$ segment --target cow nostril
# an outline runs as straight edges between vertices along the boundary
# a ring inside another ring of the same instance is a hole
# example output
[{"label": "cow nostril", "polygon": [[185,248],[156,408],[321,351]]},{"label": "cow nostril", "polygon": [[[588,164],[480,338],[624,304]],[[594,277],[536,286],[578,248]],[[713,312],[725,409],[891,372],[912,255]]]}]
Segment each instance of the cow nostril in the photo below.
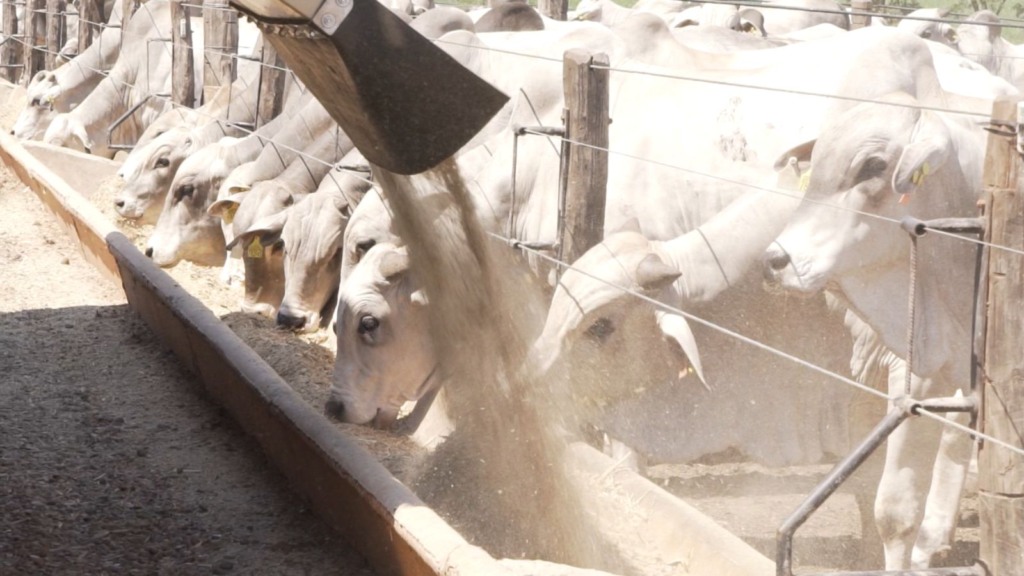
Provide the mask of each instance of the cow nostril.
[{"label": "cow nostril", "polygon": [[293,316],[279,311],[276,317],[276,324],[284,328],[293,329],[300,329],[304,327],[307,319],[303,316]]},{"label": "cow nostril", "polygon": [[334,398],[329,398],[326,403],[324,410],[327,416],[331,417],[341,421],[344,413],[344,402]]},{"label": "cow nostril", "polygon": [[771,270],[775,271],[779,271],[787,267],[790,263],[790,257],[787,253],[772,254],[767,260],[767,262]]},{"label": "cow nostril", "polygon": [[153,248],[151,247],[147,247],[145,251],[145,255],[150,258],[152,258],[153,254]]}]

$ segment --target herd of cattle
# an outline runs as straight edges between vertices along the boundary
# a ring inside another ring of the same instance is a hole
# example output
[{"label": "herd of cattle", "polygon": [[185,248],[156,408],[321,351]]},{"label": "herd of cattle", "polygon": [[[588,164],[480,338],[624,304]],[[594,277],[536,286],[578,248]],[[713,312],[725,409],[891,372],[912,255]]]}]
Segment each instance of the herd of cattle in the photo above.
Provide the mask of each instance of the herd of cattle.
[{"label": "herd of cattle", "polygon": [[[628,9],[608,0],[582,0],[569,22],[547,20],[523,2],[511,1],[472,11],[407,1],[390,7],[457,60],[511,97],[509,104],[455,157],[484,225],[496,234],[531,245],[554,245],[558,229],[559,144],[548,136],[521,136],[521,127],[561,125],[563,53],[571,47],[606,53],[610,61],[611,119],[605,239],[560,276],[533,352],[539,370],[563,369],[581,390],[600,390],[599,406],[619,403],[626,422],[668,420],[656,438],[607,416],[616,436],[658,459],[691,459],[734,447],[757,460],[778,464],[812,462],[850,447],[843,397],[820,377],[760,351],[743,350],[716,331],[692,323],[692,314],[852,376],[894,396],[902,395],[907,353],[908,242],[896,222],[905,214],[921,218],[973,215],[981,184],[985,121],[994,99],[1024,88],[1024,67],[993,13],[977,13],[954,28],[939,10],[919,10],[895,26],[874,25],[851,31],[848,12],[831,0],[779,0],[777,9],[645,0]],[[439,385],[424,309],[428,305],[385,198],[372,182],[372,169],[321,105],[293,76],[287,79],[282,114],[253,132],[260,70],[242,59],[236,80],[193,111],[168,104],[170,51],[148,48],[150,39],[168,37],[171,19],[167,0],[148,0],[123,28],[108,26],[95,44],[55,70],[38,74],[28,87],[29,102],[13,129],[14,135],[112,156],[110,123],[137,106],[117,136],[134,147],[121,164],[116,210],[123,218],[153,225],[145,253],[162,267],[185,260],[222,268],[224,282],[244,281],[243,310],[273,316],[280,327],[307,332],[333,326],[339,343],[328,413],[342,421],[387,425],[405,404]],[[928,566],[949,547],[971,447],[969,438],[920,419],[906,423],[890,440],[874,509],[888,569]],[[951,396],[968,385],[972,249],[966,242],[927,239],[919,257],[912,397]],[[445,210],[444,190],[423,190],[425,209]],[[526,267],[544,281],[554,277],[539,259],[525,258]],[[766,296],[765,287],[812,297]],[[669,307],[658,308],[620,288],[656,299]],[[119,1],[111,6],[110,23],[119,23]]]}]

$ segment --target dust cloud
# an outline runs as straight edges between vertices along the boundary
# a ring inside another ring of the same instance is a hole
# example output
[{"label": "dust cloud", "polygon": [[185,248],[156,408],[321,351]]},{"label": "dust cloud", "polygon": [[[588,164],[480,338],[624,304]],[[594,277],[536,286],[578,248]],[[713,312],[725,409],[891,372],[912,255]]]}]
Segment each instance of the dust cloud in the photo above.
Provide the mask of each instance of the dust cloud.
[{"label": "dust cloud", "polygon": [[[566,407],[566,394],[549,388],[534,376],[526,363],[533,323],[542,321],[541,297],[508,252],[488,237],[474,215],[471,198],[454,162],[450,160],[429,172],[410,177],[375,171],[391,205],[400,235],[408,241],[412,271],[427,293],[431,335],[447,391],[448,411],[457,429],[435,453],[412,487],[430,506],[449,512],[451,524],[497,557],[534,558],[624,573],[623,565],[593,526],[567,476],[563,456],[568,444],[559,418]],[[440,190],[451,196],[451,205],[437,213],[423,209],[418,199]]]}]

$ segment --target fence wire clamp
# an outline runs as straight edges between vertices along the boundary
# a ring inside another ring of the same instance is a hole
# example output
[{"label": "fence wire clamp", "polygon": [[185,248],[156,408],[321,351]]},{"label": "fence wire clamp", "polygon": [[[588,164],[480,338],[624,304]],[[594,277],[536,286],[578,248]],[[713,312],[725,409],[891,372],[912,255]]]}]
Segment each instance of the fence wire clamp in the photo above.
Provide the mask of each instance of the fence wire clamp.
[{"label": "fence wire clamp", "polygon": [[1018,133],[1018,128],[1015,122],[999,120],[990,120],[982,125],[983,129],[995,135],[1010,138],[1015,138]]},{"label": "fence wire clamp", "polygon": [[950,233],[980,235],[984,233],[985,222],[983,218],[942,218],[927,220],[921,220],[911,216],[904,216],[900,222],[900,227],[912,237],[921,237],[931,230]]},{"label": "fence wire clamp", "polygon": [[556,136],[561,137],[565,136],[565,127],[538,126],[514,126],[514,132],[516,136],[533,135]]}]

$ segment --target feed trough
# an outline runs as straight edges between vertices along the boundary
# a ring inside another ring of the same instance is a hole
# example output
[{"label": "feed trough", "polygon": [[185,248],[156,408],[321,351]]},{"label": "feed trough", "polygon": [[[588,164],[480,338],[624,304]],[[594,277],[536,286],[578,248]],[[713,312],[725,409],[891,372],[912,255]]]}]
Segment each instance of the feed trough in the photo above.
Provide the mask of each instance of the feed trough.
[{"label": "feed trough", "polygon": [[[123,286],[130,305],[202,382],[210,398],[222,405],[261,446],[266,454],[316,512],[358,549],[380,574],[587,574],[583,569],[544,562],[496,558],[473,542],[473,534],[462,534],[391,473],[374,454],[324,416],[319,406],[310,405],[264,360],[204,304],[142,254],[125,234],[90,201],[99,181],[115,172],[117,163],[39,144],[24,145],[7,134],[0,136],[0,157],[38,196],[64,226],[89,261]],[[639,560],[633,565],[638,573],[742,576],[774,573],[774,564],[738,538],[682,501],[585,445],[574,445],[567,451],[570,470],[584,506],[607,524],[601,530],[620,530],[627,524],[631,539],[626,545]],[[544,526],[537,526],[538,535],[544,535]]]}]

